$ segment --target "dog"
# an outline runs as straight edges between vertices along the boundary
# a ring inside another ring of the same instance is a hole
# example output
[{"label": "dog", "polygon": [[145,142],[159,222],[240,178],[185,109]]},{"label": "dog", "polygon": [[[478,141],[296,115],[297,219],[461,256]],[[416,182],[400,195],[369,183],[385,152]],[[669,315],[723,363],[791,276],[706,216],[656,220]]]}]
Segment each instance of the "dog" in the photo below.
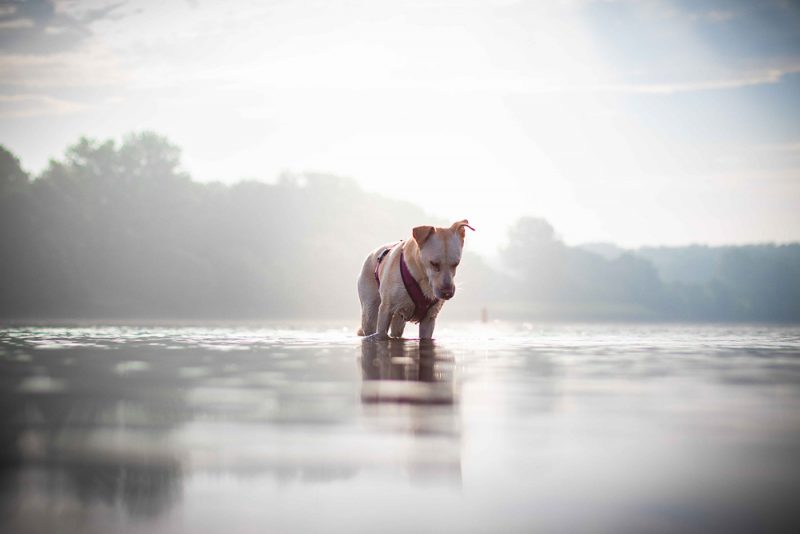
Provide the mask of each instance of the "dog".
[{"label": "dog", "polygon": [[445,301],[449,300],[454,296],[456,289],[454,279],[462,254],[466,227],[474,231],[466,219],[454,223],[448,228],[438,228],[431,226],[419,226],[412,229],[412,239],[382,246],[372,251],[364,261],[357,285],[362,312],[362,323],[359,335],[385,339],[390,332],[392,337],[402,337],[406,322],[419,323],[419,339],[432,339],[436,319]]}]

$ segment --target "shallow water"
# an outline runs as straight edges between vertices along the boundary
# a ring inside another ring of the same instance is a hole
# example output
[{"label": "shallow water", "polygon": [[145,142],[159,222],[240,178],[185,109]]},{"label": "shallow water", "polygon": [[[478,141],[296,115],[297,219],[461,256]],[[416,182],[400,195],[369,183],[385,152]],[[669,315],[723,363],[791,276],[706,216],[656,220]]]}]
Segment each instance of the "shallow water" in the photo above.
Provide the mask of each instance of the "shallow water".
[{"label": "shallow water", "polygon": [[439,326],[434,344],[416,341],[362,342],[349,326],[241,327],[14,327],[0,331],[0,529],[4,532],[430,532],[800,532],[796,504],[800,489],[800,327],[647,325],[538,325],[494,323]]}]

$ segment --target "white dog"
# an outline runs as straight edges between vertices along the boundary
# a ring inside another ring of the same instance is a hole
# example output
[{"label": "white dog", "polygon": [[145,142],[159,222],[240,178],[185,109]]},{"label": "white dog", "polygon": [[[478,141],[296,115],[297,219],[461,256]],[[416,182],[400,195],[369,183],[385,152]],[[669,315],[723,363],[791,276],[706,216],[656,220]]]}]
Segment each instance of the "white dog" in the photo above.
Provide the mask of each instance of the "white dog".
[{"label": "white dog", "polygon": [[466,227],[474,231],[466,219],[454,223],[448,228],[436,228],[432,226],[419,226],[412,230],[413,239],[380,247],[369,254],[364,263],[358,281],[358,292],[362,310],[362,326],[358,333],[367,336],[373,335],[379,338],[386,338],[390,328],[392,337],[401,337],[407,321],[419,323],[419,338],[432,339],[436,318],[445,301],[453,297],[455,293],[454,275],[461,259]]}]

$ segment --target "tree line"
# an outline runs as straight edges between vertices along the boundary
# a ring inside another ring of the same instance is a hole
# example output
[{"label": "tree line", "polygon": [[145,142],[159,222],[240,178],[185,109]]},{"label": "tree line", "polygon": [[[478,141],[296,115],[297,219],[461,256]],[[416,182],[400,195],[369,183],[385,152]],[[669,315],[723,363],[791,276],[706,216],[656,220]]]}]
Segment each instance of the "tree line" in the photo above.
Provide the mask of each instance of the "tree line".
[{"label": "tree line", "polygon": [[[433,220],[415,205],[365,192],[351,179],[319,174],[284,174],[274,183],[243,181],[230,185],[194,182],[180,167],[180,150],[158,134],[147,132],[128,135],[122,142],[80,139],[36,177],[27,174],[11,151],[0,148],[0,318],[20,320],[96,319],[175,319],[352,318],[355,324],[359,310],[354,281],[366,253],[380,243],[408,237],[411,227]],[[800,244],[723,247],[681,247],[617,251],[610,255],[564,244],[545,220],[523,217],[510,229],[501,267],[490,267],[480,256],[468,254],[459,273],[460,293],[444,313],[474,319],[487,307],[491,317],[528,319],[611,320],[800,321]]]}]

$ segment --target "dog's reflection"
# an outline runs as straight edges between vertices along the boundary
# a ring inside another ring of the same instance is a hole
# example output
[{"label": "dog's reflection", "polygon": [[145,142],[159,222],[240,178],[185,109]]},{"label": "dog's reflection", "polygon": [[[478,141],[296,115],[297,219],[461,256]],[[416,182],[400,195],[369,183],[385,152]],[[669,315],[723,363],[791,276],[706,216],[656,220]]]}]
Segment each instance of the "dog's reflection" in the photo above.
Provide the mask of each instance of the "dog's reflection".
[{"label": "dog's reflection", "polygon": [[447,352],[438,348],[433,340],[408,340],[400,339],[378,340],[365,339],[362,343],[362,354],[361,361],[363,381],[362,386],[362,401],[367,403],[386,402],[421,404],[454,404],[453,361]]},{"label": "dog's reflection", "polygon": [[361,353],[363,414],[366,427],[384,434],[390,440],[407,440],[400,449],[387,450],[404,451],[393,459],[405,465],[413,479],[421,482],[444,481],[461,485],[461,458],[460,413],[455,401],[457,388],[454,378],[454,359],[450,353],[430,340],[413,340],[391,339],[387,340],[363,340]]}]

